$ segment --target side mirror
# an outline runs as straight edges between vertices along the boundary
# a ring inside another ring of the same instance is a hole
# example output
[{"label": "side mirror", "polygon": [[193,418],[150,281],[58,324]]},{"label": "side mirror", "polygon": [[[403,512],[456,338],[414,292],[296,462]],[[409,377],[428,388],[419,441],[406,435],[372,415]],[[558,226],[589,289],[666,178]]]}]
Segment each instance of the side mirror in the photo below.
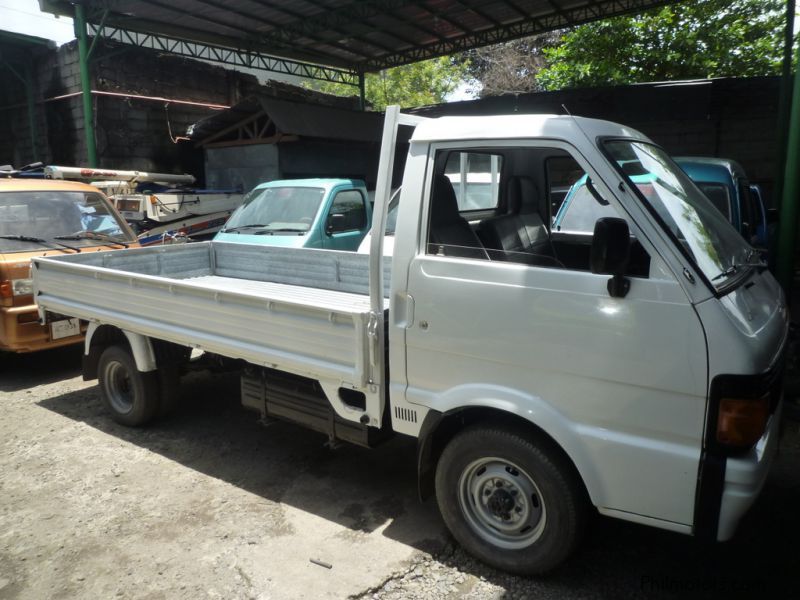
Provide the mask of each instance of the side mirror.
[{"label": "side mirror", "polygon": [[770,224],[777,223],[779,220],[779,213],[777,208],[771,207],[766,210],[766,215],[767,223]]},{"label": "side mirror", "polygon": [[590,261],[591,271],[596,274],[608,274],[612,275],[607,287],[609,294],[613,297],[625,297],[630,289],[630,282],[624,275],[628,266],[630,255],[630,234],[627,222],[623,219],[612,217],[607,217],[596,220],[591,249]]},{"label": "side mirror", "polygon": [[339,213],[329,215],[327,222],[326,229],[326,233],[329,235],[347,230],[347,219],[345,215]]}]

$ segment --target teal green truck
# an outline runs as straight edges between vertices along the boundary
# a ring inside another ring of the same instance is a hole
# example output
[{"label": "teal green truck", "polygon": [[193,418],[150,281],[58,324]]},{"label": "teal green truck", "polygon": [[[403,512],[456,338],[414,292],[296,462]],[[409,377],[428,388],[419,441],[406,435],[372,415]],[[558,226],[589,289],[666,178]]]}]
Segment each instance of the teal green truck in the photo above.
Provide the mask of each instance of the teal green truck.
[{"label": "teal green truck", "polygon": [[260,184],[247,195],[243,203],[233,214],[214,240],[295,248],[311,248],[337,250],[356,250],[369,229],[371,222],[371,208],[365,182],[353,179],[299,179],[295,180],[278,180]]}]

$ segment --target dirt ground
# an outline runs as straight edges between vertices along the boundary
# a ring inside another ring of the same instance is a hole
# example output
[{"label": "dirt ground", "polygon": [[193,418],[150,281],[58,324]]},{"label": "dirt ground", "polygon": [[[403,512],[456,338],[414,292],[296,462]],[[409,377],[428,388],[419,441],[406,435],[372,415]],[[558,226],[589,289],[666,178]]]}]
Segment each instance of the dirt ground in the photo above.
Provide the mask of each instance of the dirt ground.
[{"label": "dirt ground", "polygon": [[731,543],[705,547],[689,537],[597,517],[581,550],[569,563],[545,579],[512,578],[473,561],[450,541],[433,502],[420,503],[416,498],[414,441],[400,438],[372,451],[345,445],[333,450],[324,446],[324,437],[284,423],[260,424],[256,415],[239,408],[237,378],[198,372],[185,379],[180,410],[146,429],[128,429],[114,423],[103,411],[96,385],[80,379],[80,350],[75,348],[26,356],[0,356],[0,599],[87,598],[199,599],[204,598],[639,598],[792,596],[800,569],[800,472],[800,436],[794,423],[787,428],[780,456],[762,496]]}]

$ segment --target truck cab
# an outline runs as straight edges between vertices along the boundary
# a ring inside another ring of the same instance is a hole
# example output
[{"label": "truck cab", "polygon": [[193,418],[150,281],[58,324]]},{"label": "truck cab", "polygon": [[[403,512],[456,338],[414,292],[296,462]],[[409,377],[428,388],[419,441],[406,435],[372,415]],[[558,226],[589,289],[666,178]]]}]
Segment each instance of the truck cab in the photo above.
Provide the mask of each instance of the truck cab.
[{"label": "truck cab", "polygon": [[364,181],[348,179],[299,179],[295,180],[277,180],[262,184],[253,189],[214,239],[220,241],[298,248],[311,248],[335,250],[356,250],[369,229],[371,222],[371,208]]},{"label": "truck cab", "polygon": [[77,319],[55,318],[41,325],[34,300],[31,276],[31,259],[43,256],[58,256],[124,248],[135,244],[135,235],[119,214],[98,189],[82,183],[36,179],[0,178],[0,352],[24,353],[80,343],[85,326],[81,327]]}]

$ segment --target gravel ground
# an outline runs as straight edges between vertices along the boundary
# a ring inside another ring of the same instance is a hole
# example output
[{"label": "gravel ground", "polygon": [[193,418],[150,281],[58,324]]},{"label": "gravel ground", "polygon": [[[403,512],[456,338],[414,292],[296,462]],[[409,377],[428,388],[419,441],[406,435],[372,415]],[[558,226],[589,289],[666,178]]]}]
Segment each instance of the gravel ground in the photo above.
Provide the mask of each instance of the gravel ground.
[{"label": "gravel ground", "polygon": [[[597,516],[580,550],[567,564],[548,577],[534,579],[510,576],[475,562],[450,540],[432,501],[421,504],[415,498],[414,441],[399,438],[372,452],[345,445],[333,451],[323,446],[324,437],[287,424],[258,425],[256,416],[239,408],[235,378],[200,373],[186,378],[182,405],[176,414],[144,430],[117,426],[104,414],[94,382],[82,382],[79,376],[80,352],[70,349],[24,357],[0,356],[0,562],[0,598],[314,598],[437,599],[757,597],[797,597],[794,582],[799,572],[800,431],[795,423],[786,426],[780,456],[763,494],[731,543],[709,546],[684,536]],[[330,564],[331,568],[312,563],[311,558]]]}]

